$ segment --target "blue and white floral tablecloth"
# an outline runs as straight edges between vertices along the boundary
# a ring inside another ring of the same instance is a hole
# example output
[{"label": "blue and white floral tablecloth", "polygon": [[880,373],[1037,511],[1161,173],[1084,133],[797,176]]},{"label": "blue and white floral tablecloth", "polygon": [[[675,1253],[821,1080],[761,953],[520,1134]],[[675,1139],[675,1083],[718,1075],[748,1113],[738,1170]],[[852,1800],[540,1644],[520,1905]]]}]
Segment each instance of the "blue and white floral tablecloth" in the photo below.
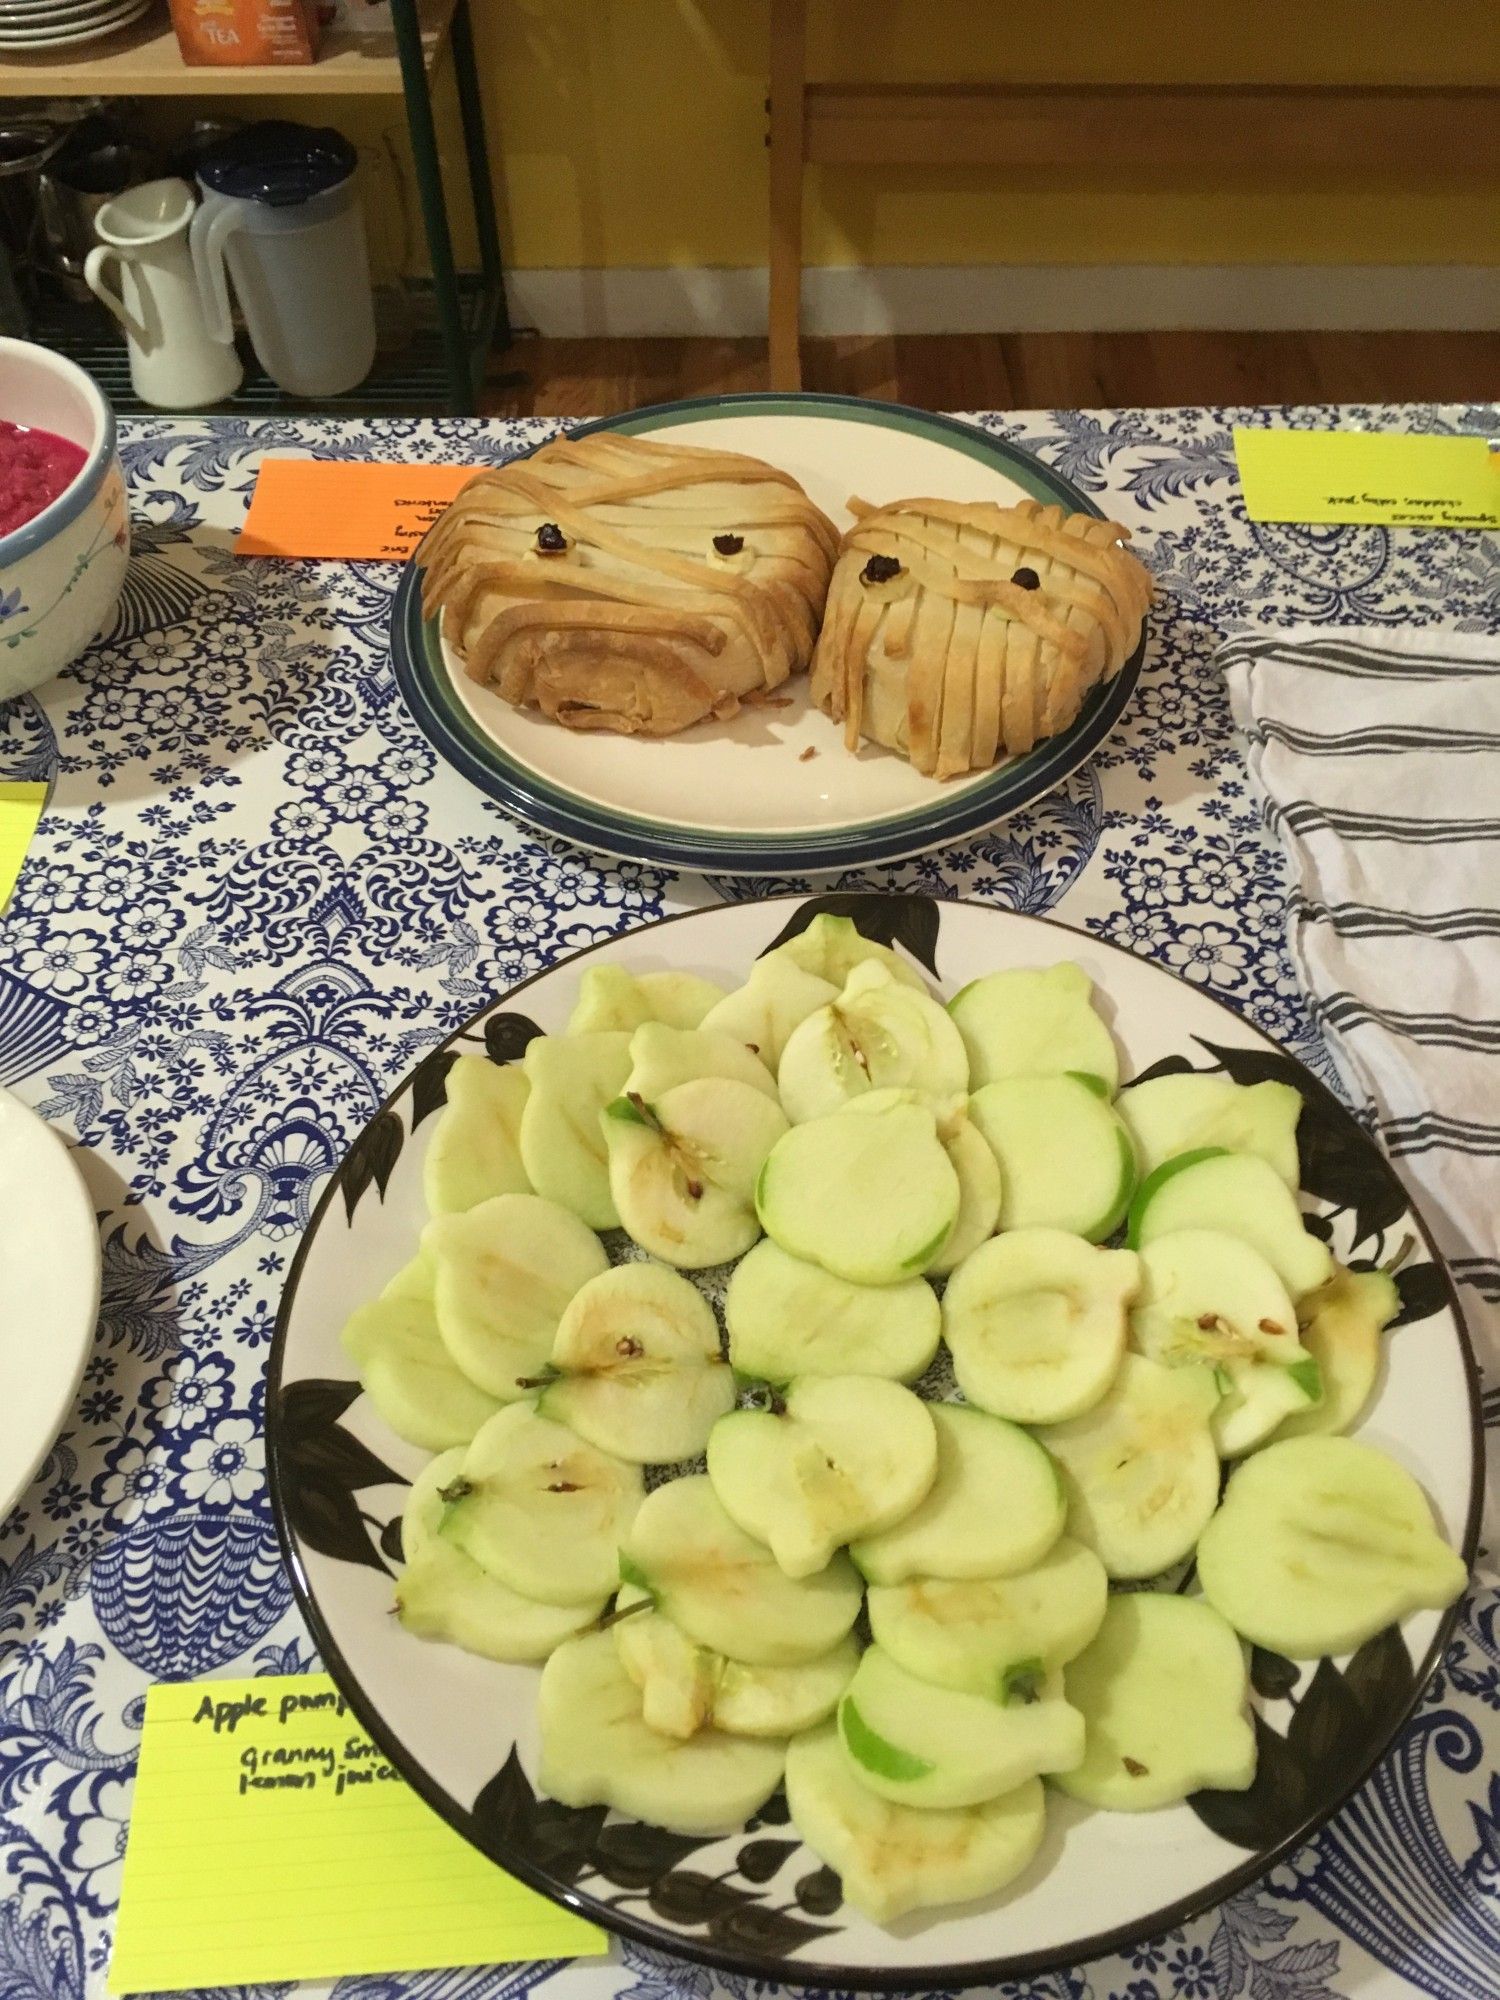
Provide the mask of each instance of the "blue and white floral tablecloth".
[{"label": "blue and white floral tablecloth", "polygon": [[[122,425],[138,551],[117,629],[58,684],[0,710],[0,777],[56,776],[53,798],[0,933],[0,1077],[72,1137],[102,1220],[105,1283],[97,1346],[70,1424],[0,1539],[0,2000],[65,2000],[103,1992],[145,1686],[156,1678],[299,1671],[315,1662],[280,1562],[264,1480],[262,1371],[296,1235],[342,1150],[420,1053],[496,992],[568,951],[670,911],[748,892],[750,886],[601,863],[518,827],[437,762],[397,695],[386,643],[392,567],[235,560],[231,548],[262,453],[290,449],[337,457],[499,458],[548,431],[544,423],[192,420]],[[1500,629],[1500,537],[1255,525],[1245,518],[1229,437],[1233,421],[1331,422],[1333,411],[1038,413],[976,419],[1052,461],[1131,527],[1161,586],[1150,661],[1119,736],[1056,796],[969,845],[864,877],[1064,915],[1212,989],[1333,1080],[1283,948],[1282,865],[1252,803],[1211,654],[1225,631],[1253,619]],[[1443,1668],[1402,1744],[1351,1806],[1292,1862],[1215,1913],[1131,1955],[1002,1989],[1009,2000],[1480,2000],[1500,1993],[1500,1600],[1490,1578],[1466,1605]],[[340,1981],[337,2000],[486,2000],[538,1990],[559,2000],[759,2000],[736,1981],[624,1944],[608,1962]],[[1344,422],[1500,433],[1495,408],[1338,412]],[[1378,1852],[1405,1856],[1400,1899],[1374,1898],[1364,1884]]]}]

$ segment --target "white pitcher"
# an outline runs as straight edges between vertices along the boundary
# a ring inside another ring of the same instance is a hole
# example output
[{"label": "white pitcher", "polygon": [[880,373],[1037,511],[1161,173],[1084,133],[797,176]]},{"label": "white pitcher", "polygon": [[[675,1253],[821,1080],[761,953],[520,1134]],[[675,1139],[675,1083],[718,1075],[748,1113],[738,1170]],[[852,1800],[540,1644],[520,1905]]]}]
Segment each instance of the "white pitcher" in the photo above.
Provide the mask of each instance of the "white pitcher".
[{"label": "white pitcher", "polygon": [[230,278],[257,356],[270,378],[289,395],[316,400],[343,394],[364,381],[374,362],[377,342],[362,213],[352,183],[348,181],[285,206],[224,195],[200,179],[201,202],[191,230],[192,253],[209,328],[221,341],[231,338]]},{"label": "white pitcher", "polygon": [[[233,346],[210,337],[189,250],[189,230],[195,207],[194,190],[185,180],[170,178],[142,184],[107,202],[94,219],[99,245],[89,253],[84,269],[85,282],[120,322],[126,333],[133,389],[143,401],[164,409],[193,409],[218,402],[238,389],[243,371]],[[118,288],[110,285],[105,272],[112,263],[118,265]]]}]

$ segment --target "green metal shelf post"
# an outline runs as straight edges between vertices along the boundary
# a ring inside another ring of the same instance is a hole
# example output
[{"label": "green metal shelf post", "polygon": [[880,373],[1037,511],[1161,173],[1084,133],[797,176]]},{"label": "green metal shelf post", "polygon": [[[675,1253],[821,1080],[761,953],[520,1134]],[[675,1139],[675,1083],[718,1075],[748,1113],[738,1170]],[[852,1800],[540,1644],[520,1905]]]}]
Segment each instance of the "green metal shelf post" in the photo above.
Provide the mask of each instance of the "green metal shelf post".
[{"label": "green metal shelf post", "polygon": [[501,347],[509,347],[512,335],[507,305],[485,123],[468,0],[458,0],[450,31],[450,37],[483,282],[487,299],[493,298],[494,306],[484,345],[496,340]]},{"label": "green metal shelf post", "polygon": [[[433,278],[437,314],[454,414],[473,414],[476,408],[475,357],[471,354],[453,252],[432,103],[425,62],[416,0],[389,0],[402,77],[416,179]],[[467,158],[477,211],[478,199],[473,148]],[[488,182],[488,160],[481,133],[481,153],[486,187]],[[454,25],[462,14],[467,28],[466,0],[459,0]],[[472,67],[472,41],[468,53]]]}]

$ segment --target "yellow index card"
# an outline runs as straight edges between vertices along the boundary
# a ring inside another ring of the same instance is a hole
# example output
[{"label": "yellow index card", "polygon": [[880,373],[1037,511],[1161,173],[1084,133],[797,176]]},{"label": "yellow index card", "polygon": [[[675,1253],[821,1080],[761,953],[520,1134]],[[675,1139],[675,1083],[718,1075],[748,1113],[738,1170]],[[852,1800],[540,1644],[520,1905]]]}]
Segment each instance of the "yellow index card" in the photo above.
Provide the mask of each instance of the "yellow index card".
[{"label": "yellow index card", "polygon": [[1235,428],[1234,443],[1248,514],[1252,520],[1316,523],[1372,523],[1454,529],[1500,529],[1500,451],[1485,437]]},{"label": "yellow index card", "polygon": [[149,1690],[108,1987],[115,1994],[231,1986],[603,1954],[604,1933],[512,1879],[443,1822],[409,1787],[360,1728],[327,1675],[308,1675],[156,1685]]},{"label": "yellow index card", "polygon": [[0,912],[8,904],[45,806],[48,788],[44,782],[0,782]]}]

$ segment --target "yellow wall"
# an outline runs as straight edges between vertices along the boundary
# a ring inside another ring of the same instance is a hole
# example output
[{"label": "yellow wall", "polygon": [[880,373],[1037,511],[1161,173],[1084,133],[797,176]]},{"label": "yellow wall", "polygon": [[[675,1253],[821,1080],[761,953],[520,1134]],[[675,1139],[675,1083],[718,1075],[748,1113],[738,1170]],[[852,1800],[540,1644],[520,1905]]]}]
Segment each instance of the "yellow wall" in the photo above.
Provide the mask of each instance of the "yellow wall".
[{"label": "yellow wall", "polygon": [[[472,0],[509,258],[519,267],[764,264],[767,0]],[[833,264],[1351,262],[1500,262],[1500,190],[1426,159],[1393,161],[1388,174],[1135,173],[1122,177],[941,169],[822,170],[809,176],[807,262]],[[855,80],[1500,82],[1500,44],[1494,0],[1050,0],[1041,8],[1006,0],[812,0],[811,73]],[[341,122],[365,142],[400,127],[399,112],[338,106]],[[455,120],[444,116],[451,165],[459,161]]]},{"label": "yellow wall", "polygon": [[[501,146],[510,256],[520,266],[707,264],[753,265],[765,261],[764,123],[766,0],[474,0],[490,110]],[[1186,177],[1140,173],[1115,187],[1088,176],[1003,175],[987,170],[824,170],[808,188],[809,263],[1357,261],[1490,261],[1500,254],[1500,199],[1434,162],[1403,162],[1379,184],[1353,173],[1312,187],[1295,176]],[[1042,8],[1003,0],[812,0],[811,73],[857,80],[1500,81],[1495,0],[1112,0],[1052,0]]]}]

